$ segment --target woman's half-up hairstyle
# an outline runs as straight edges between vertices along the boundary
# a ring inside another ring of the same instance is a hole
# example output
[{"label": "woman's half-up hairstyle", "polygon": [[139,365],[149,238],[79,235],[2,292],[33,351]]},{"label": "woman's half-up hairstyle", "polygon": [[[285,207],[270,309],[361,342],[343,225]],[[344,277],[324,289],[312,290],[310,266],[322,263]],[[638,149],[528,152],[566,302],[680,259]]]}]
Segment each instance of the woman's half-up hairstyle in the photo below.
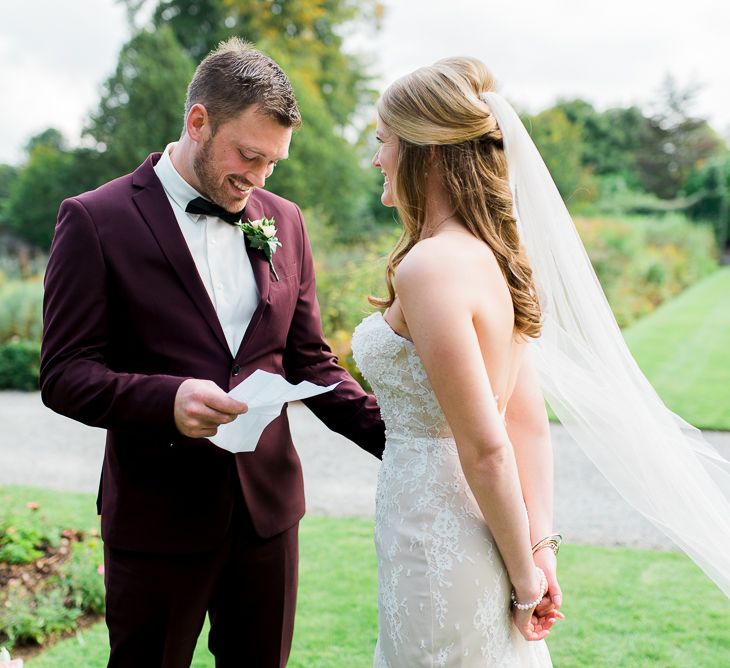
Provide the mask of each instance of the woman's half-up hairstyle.
[{"label": "woman's half-up hairstyle", "polygon": [[424,230],[427,202],[427,166],[438,167],[455,213],[473,234],[491,248],[508,283],[514,308],[516,333],[530,337],[540,336],[541,314],[531,270],[518,236],[501,133],[494,117],[480,95],[494,89],[496,81],[480,60],[465,57],[443,59],[431,66],[419,69],[389,85],[378,104],[378,113],[381,120],[400,140],[396,173],[389,175],[395,204],[403,225],[401,238],[389,256],[386,275],[389,298],[370,298],[373,304],[380,307],[389,307],[395,299],[393,277],[397,266],[414,245],[432,231]]}]

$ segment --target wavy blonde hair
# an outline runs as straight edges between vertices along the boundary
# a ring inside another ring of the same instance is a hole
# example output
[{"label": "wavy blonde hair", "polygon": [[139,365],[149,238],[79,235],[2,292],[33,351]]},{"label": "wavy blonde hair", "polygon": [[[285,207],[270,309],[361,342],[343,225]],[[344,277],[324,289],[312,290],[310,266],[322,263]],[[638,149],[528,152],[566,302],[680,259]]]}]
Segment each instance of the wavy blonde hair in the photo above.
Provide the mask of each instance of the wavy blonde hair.
[{"label": "wavy blonde hair", "polygon": [[493,252],[507,281],[513,302],[516,332],[529,337],[540,336],[541,314],[531,269],[518,235],[502,142],[502,135],[494,117],[480,95],[494,89],[495,81],[488,69],[477,58],[445,58],[429,67],[421,68],[399,79],[386,89],[377,107],[380,120],[400,139],[396,173],[390,176],[393,198],[403,225],[402,236],[389,256],[386,272],[388,298],[370,298],[371,303],[379,307],[389,307],[395,300],[393,279],[397,266],[424,234],[427,203],[427,165],[437,166],[454,210],[472,234],[486,243]]}]

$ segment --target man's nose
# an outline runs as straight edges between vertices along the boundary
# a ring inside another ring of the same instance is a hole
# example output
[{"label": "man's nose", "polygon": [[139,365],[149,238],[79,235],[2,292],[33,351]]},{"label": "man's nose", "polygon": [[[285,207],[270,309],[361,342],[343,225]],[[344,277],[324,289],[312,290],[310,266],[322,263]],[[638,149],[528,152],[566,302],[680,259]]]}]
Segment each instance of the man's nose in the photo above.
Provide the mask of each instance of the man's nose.
[{"label": "man's nose", "polygon": [[265,185],[265,181],[269,174],[269,173],[265,167],[258,168],[250,169],[246,174],[246,178],[253,186],[261,188]]}]

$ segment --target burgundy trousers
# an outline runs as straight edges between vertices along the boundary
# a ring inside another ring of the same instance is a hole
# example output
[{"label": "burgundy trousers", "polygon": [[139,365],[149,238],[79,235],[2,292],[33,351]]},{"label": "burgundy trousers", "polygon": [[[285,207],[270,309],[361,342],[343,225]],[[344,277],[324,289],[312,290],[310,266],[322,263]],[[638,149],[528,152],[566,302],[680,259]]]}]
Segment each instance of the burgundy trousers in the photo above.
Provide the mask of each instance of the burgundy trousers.
[{"label": "burgundy trousers", "polygon": [[209,552],[189,554],[152,554],[126,551],[105,547],[106,620],[111,648],[108,668],[188,668],[207,612],[211,623],[208,645],[218,668],[285,668],[291,648],[296,600],[298,560],[298,524],[267,540],[257,537],[241,498],[224,543],[218,548]]}]

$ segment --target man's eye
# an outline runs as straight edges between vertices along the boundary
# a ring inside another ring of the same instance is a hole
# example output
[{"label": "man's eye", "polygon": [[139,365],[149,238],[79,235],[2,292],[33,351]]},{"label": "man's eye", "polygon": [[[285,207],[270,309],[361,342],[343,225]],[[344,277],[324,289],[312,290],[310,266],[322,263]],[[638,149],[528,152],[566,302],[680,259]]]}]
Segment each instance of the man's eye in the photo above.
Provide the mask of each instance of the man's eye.
[{"label": "man's eye", "polygon": [[241,153],[242,158],[248,161],[252,161],[256,159],[257,156],[251,156],[244,153]]}]

